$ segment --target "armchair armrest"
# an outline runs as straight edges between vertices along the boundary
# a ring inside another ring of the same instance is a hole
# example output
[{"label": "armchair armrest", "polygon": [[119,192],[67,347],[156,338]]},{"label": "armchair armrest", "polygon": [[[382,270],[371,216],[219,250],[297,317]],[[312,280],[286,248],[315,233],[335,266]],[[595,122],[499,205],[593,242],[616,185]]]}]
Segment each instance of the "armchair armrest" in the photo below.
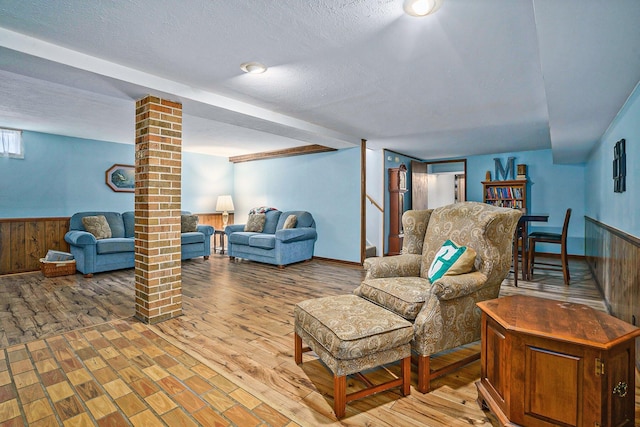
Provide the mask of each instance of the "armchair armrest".
[{"label": "armchair armrest", "polygon": [[298,241],[308,240],[317,238],[317,232],[315,228],[311,227],[299,227],[301,228],[281,229],[276,231],[275,236],[276,239],[286,243]]},{"label": "armchair armrest", "polygon": [[402,254],[400,255],[381,257],[373,257],[365,259],[363,266],[367,273],[365,279],[375,278],[398,277],[419,277],[422,258],[422,255],[414,254]]},{"label": "armchair armrest", "polygon": [[214,232],[214,228],[210,225],[197,225],[197,230],[198,232],[202,232],[205,236],[211,236]]},{"label": "armchair armrest", "polygon": [[65,241],[71,245],[78,246],[96,245],[97,241],[94,235],[85,231],[73,230],[65,233]]},{"label": "armchair armrest", "polygon": [[227,225],[224,231],[227,236],[234,232],[239,232],[244,231],[245,224],[230,224],[232,225]]},{"label": "armchair armrest", "polygon": [[439,300],[450,300],[468,295],[482,288],[487,282],[487,276],[479,271],[475,271],[473,272],[459,275],[443,276],[432,284],[432,292]]}]

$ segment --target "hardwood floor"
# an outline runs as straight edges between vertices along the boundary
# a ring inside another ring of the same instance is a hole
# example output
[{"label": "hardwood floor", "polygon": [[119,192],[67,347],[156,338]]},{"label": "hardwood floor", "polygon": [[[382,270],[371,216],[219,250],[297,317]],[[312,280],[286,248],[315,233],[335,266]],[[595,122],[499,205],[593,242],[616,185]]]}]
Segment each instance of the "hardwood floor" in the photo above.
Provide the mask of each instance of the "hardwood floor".
[{"label": "hardwood floor", "polygon": [[[293,308],[296,302],[309,298],[350,293],[365,276],[361,267],[320,260],[291,265],[281,271],[274,266],[238,260],[230,262],[226,256],[214,255],[207,261],[199,259],[183,262],[183,316],[150,327],[129,318],[133,315],[133,269],[95,275],[91,280],[77,275],[46,279],[39,272],[0,277],[0,341],[9,371],[5,374],[11,381],[0,386],[11,385],[15,396],[5,400],[0,389],[0,426],[9,425],[5,408],[17,409],[5,403],[16,401],[18,412],[25,416],[28,404],[11,369],[12,354],[36,351],[44,343],[49,346],[63,338],[68,341],[100,339],[101,345],[107,345],[95,334],[112,334],[111,330],[128,329],[146,338],[142,353],[167,353],[176,361],[171,352],[183,352],[190,362],[210,369],[207,373],[227,386],[208,383],[217,393],[226,394],[231,406],[218,407],[184,381],[199,373],[177,369],[176,381],[199,396],[216,421],[203,422],[196,416],[204,407],[193,408],[173,397],[178,395],[158,386],[183,411],[171,418],[132,386],[130,399],[148,404],[138,412],[123,412],[115,398],[109,417],[117,418],[115,412],[122,415],[121,425],[143,425],[136,416],[144,412],[167,425],[256,425],[307,426],[330,425],[361,426],[498,426],[496,419],[478,406],[475,384],[480,375],[480,361],[432,382],[432,393],[422,395],[414,389],[409,397],[401,397],[399,391],[390,391],[347,404],[347,417],[336,423],[332,410],[332,376],[313,355],[305,355],[301,367],[295,364],[293,358]],[[605,306],[584,262],[571,260],[572,284],[568,287],[562,283],[562,276],[552,272],[536,273],[531,282],[519,280],[515,289],[510,276],[503,283],[501,295],[524,294],[587,304],[604,312]],[[73,425],[71,420],[49,394],[53,425]],[[444,355],[432,361],[434,366],[479,349],[478,343]],[[85,406],[88,419],[97,425],[107,425],[107,415],[99,419],[79,395],[80,406]],[[640,381],[636,380],[636,425],[640,425]],[[372,372],[373,378],[381,380],[390,374],[381,368]],[[348,379],[348,393],[362,387],[355,379]],[[82,354],[83,346],[69,345],[69,351]],[[236,407],[242,416],[234,419],[231,409]],[[101,354],[111,355],[108,346],[99,348]],[[114,341],[114,352],[126,356],[116,345],[119,341]],[[42,383],[42,376],[36,363],[37,379]],[[80,329],[81,338],[68,334]],[[393,364],[388,370],[397,372],[400,368]],[[80,364],[89,359],[78,356]],[[414,372],[411,384],[418,382]],[[191,382],[201,384],[202,377]],[[46,384],[43,393],[50,393]]]}]

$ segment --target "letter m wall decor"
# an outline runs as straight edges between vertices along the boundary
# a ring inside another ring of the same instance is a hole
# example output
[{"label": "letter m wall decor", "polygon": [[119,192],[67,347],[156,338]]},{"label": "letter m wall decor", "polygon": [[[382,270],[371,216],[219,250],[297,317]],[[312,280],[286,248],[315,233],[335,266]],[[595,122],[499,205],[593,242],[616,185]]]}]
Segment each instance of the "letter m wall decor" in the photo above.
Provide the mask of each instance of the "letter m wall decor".
[{"label": "letter m wall decor", "polygon": [[[501,163],[499,158],[494,158],[495,166],[495,180],[509,180],[507,179],[515,180],[515,157],[508,157],[507,162],[507,166],[506,171]],[[511,178],[508,177],[510,173]]]}]

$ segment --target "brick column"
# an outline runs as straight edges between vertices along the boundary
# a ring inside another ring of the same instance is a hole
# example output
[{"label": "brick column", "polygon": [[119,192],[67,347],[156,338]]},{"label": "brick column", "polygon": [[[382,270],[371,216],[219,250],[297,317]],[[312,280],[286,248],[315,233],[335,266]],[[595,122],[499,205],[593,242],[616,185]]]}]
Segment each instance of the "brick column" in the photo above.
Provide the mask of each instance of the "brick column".
[{"label": "brick column", "polygon": [[150,96],[136,101],[136,113],[135,164],[136,168],[135,207],[135,316],[144,323],[153,324],[182,315],[181,272],[181,160],[182,104]]}]

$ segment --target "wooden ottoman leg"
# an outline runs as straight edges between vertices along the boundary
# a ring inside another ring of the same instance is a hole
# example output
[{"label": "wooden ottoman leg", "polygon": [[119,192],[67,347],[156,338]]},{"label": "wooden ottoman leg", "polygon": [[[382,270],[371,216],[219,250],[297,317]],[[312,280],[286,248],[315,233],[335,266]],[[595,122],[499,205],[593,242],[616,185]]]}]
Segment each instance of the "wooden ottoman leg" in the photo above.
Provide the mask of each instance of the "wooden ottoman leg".
[{"label": "wooden ottoman leg", "polygon": [[294,333],[294,351],[295,363],[299,366],[302,362],[302,340],[300,336],[296,333]]},{"label": "wooden ottoman leg", "polygon": [[407,396],[410,395],[411,371],[411,356],[404,358],[401,362],[401,368],[402,386],[401,391],[403,396]]},{"label": "wooden ottoman leg", "polygon": [[346,376],[334,376],[334,411],[337,418],[340,419],[344,417],[346,412]]}]

